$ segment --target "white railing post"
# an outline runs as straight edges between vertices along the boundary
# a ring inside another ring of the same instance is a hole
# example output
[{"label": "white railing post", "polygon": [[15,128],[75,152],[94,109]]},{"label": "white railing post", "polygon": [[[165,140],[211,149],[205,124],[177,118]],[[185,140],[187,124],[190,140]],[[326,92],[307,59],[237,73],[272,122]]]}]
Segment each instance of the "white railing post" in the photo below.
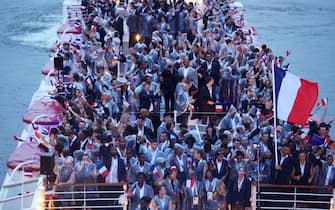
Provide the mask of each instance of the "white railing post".
[{"label": "white railing post", "polygon": [[335,198],[335,188],[333,188],[333,196],[330,201],[330,210],[335,210],[335,202],[334,204]]},{"label": "white railing post", "polygon": [[256,185],[252,185],[251,190],[251,199],[250,197],[251,205],[251,210],[256,210],[257,206],[257,201],[256,203],[257,195],[257,187]]},{"label": "white railing post", "polygon": [[123,185],[124,197],[124,204],[122,205],[124,205],[123,209],[126,210],[128,209],[128,197],[126,193],[127,191],[128,193],[127,185],[125,184]]},{"label": "white railing post", "polygon": [[296,197],[297,189],[298,188],[294,187],[294,203],[293,208],[296,209],[296,203],[297,195]]},{"label": "white railing post", "polygon": [[85,210],[86,208],[86,186],[84,183],[84,190],[83,188],[84,196],[83,197],[84,201],[83,206]]}]

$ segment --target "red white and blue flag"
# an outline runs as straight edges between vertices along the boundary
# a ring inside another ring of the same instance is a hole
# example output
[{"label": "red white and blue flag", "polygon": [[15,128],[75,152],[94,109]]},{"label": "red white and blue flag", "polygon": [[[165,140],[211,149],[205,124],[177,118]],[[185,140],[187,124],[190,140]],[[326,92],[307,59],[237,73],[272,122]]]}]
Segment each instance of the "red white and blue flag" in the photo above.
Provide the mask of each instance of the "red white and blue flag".
[{"label": "red white and blue flag", "polygon": [[316,103],[318,98],[318,83],[308,81],[280,68],[276,65],[274,65],[275,87],[276,107],[277,113],[277,117],[282,120],[289,122],[294,123],[301,125],[305,125],[311,113],[311,111]]},{"label": "red white and blue flag", "polygon": [[22,139],[18,136],[14,135],[13,138],[15,141],[22,142],[26,142],[26,141]]},{"label": "red white and blue flag", "polygon": [[288,57],[291,53],[291,51],[287,50],[285,52],[286,57]]},{"label": "red white and blue flag", "polygon": [[216,111],[217,113],[221,113],[223,110],[223,105],[221,104],[216,104]]},{"label": "red white and blue flag", "polygon": [[157,168],[155,167],[153,171],[153,175],[157,178],[161,177],[160,176],[160,174]]},{"label": "red white and blue flag", "polygon": [[186,188],[193,188],[195,184],[195,179],[187,179],[186,182]]},{"label": "red white and blue flag", "polygon": [[326,107],[328,103],[328,98],[322,98],[321,100],[317,102],[317,106],[318,108],[322,107]]},{"label": "red white and blue flag", "polygon": [[106,167],[102,162],[101,162],[97,164],[98,173],[103,177],[106,177],[109,173],[109,171]]},{"label": "red white and blue flag", "polygon": [[24,176],[27,177],[32,178],[33,176],[32,170],[24,168]]}]

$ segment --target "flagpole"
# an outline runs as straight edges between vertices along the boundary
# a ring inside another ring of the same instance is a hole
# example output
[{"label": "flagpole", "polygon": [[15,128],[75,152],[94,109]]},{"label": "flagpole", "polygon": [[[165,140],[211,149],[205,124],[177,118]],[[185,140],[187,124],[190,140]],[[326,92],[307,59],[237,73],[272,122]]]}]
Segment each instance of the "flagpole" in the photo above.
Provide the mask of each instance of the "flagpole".
[{"label": "flagpole", "polygon": [[276,88],[275,81],[275,65],[276,65],[275,61],[272,61],[272,83],[273,101],[273,107],[274,125],[274,140],[275,158],[275,165],[277,165],[279,164],[278,159],[278,153],[277,136],[277,108],[276,101],[275,86]]},{"label": "flagpole", "polygon": [[24,166],[21,171],[22,172],[21,175],[21,209],[23,209],[23,196],[24,192],[23,194],[24,189],[23,184],[24,186]]}]

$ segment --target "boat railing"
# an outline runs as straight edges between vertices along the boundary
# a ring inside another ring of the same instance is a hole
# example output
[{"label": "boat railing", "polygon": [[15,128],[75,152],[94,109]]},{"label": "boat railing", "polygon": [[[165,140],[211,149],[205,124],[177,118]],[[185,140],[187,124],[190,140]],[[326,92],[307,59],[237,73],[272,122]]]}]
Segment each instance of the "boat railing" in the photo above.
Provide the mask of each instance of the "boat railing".
[{"label": "boat railing", "polygon": [[252,209],[292,209],[297,210],[302,209],[307,210],[311,209],[315,210],[322,209],[335,209],[334,202],[333,202],[335,195],[335,188],[332,186],[303,185],[285,185],[263,184],[255,185],[252,186],[252,193],[251,197]]},{"label": "boat railing", "polygon": [[127,192],[128,187],[127,183],[79,183],[81,184],[75,183],[77,184],[70,184],[52,185],[46,186],[45,196],[45,209],[51,210],[62,209],[124,209],[124,210],[128,209],[128,205]]}]

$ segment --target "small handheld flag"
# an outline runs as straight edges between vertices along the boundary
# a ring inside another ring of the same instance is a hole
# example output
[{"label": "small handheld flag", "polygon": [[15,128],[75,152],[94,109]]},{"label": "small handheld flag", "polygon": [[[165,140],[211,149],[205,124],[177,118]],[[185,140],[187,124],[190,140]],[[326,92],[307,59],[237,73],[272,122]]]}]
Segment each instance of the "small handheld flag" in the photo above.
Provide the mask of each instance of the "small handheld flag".
[{"label": "small handheld flag", "polygon": [[24,168],[24,176],[27,177],[32,178],[33,176],[32,170]]},{"label": "small handheld flag", "polygon": [[287,50],[286,50],[285,54],[287,58],[291,53],[291,51]]},{"label": "small handheld flag", "polygon": [[26,141],[15,135],[14,134],[13,138],[15,141],[22,142],[26,142]]},{"label": "small handheld flag", "polygon": [[97,164],[98,172],[102,177],[106,177],[109,173],[109,171],[102,162],[101,162]]}]

